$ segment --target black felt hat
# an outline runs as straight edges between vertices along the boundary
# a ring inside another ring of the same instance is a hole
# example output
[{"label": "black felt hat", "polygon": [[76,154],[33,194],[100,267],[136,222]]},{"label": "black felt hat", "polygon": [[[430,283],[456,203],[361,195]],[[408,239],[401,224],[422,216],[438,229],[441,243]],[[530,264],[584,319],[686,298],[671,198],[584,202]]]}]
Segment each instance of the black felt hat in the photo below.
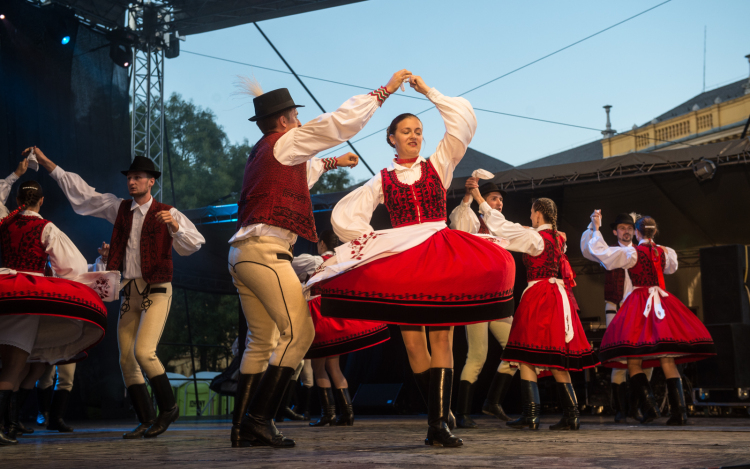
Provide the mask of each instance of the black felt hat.
[{"label": "black felt hat", "polygon": [[281,88],[263,94],[254,98],[253,102],[255,109],[255,116],[248,119],[253,122],[269,116],[275,113],[287,109],[292,108],[305,107],[302,105],[296,105],[293,100],[287,88]]},{"label": "black felt hat", "polygon": [[140,171],[145,172],[151,174],[154,178],[158,179],[162,172],[157,171],[155,166],[152,160],[144,156],[136,155],[133,160],[128,170],[121,171],[122,174],[127,176],[129,172]]},{"label": "black felt hat", "polygon": [[611,229],[616,230],[619,224],[628,224],[634,226],[635,224],[632,216],[628,213],[620,213],[616,218],[614,222],[610,224]]},{"label": "black felt hat", "polygon": [[488,182],[479,187],[479,191],[483,198],[484,198],[486,194],[493,192],[499,192],[504,199],[507,195],[507,193],[499,188],[497,185],[491,182]]}]

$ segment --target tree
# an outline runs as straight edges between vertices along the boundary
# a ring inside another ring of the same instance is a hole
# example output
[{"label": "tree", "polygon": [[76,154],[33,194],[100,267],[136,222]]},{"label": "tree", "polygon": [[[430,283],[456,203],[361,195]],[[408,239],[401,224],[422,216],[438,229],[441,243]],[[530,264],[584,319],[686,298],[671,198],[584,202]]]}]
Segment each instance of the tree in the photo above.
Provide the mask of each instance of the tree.
[{"label": "tree", "polygon": [[337,192],[345,190],[353,184],[353,181],[347,169],[340,168],[342,169],[333,170],[323,174],[310,191],[313,194],[317,194]]}]

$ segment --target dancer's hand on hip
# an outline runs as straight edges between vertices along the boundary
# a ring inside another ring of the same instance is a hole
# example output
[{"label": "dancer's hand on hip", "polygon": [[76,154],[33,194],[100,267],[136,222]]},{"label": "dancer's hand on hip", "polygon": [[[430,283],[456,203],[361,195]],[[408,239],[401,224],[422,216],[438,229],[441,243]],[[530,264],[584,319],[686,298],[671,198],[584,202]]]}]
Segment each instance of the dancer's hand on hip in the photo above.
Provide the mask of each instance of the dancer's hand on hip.
[{"label": "dancer's hand on hip", "polygon": [[360,157],[354,153],[350,152],[337,158],[337,163],[338,167],[346,167],[353,168],[357,166]]},{"label": "dancer's hand on hip", "polygon": [[386,86],[386,88],[389,93],[393,93],[397,91],[397,90],[405,80],[412,76],[411,72],[405,69],[404,69],[395,73],[391,78]]},{"label": "dancer's hand on hip", "polygon": [[173,232],[179,231],[179,225],[174,219],[169,210],[164,210],[166,211],[161,211],[156,214],[156,219],[161,223],[169,225]]}]

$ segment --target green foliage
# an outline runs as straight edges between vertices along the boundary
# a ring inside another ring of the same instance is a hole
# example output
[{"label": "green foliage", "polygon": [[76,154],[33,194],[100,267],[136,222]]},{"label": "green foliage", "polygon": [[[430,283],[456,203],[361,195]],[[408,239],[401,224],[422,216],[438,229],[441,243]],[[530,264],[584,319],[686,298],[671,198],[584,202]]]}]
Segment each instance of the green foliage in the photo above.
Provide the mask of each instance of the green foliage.
[{"label": "green foliage", "polygon": [[313,194],[317,194],[337,192],[345,190],[353,184],[353,181],[347,169],[340,168],[323,174],[310,191]]}]

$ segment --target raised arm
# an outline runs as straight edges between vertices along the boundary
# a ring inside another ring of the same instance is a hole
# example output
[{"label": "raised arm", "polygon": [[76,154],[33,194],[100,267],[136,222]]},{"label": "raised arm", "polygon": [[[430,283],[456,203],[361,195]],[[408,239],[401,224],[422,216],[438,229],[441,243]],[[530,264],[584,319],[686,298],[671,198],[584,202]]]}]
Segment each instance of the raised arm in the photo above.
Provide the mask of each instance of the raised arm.
[{"label": "raised arm", "polygon": [[600,231],[596,230],[592,235],[588,245],[588,251],[595,261],[600,263],[606,270],[613,270],[619,268],[630,269],[637,263],[638,257],[637,250],[633,247],[614,247],[608,246],[604,240]]},{"label": "raised arm", "polygon": [[544,241],[542,237],[536,230],[525,227],[519,224],[508,221],[500,211],[490,208],[488,204],[484,201],[480,204],[479,209],[483,216],[483,220],[492,234],[506,239],[510,242],[506,249],[510,251],[520,252],[528,254],[532,256],[537,256],[544,251]]},{"label": "raised arm", "polygon": [[470,206],[472,200],[470,195],[467,203],[466,198],[452,211],[449,217],[450,221],[450,228],[470,233],[475,234],[479,231],[480,225],[479,219]]},{"label": "raised arm", "polygon": [[[454,98],[445,96],[432,87],[425,95],[429,99],[433,102],[443,118],[446,129],[444,137],[438,144],[436,151],[429,159],[437,171],[445,188],[449,187],[452,181],[454,170],[465,154],[477,128],[477,120],[472,105],[464,98]],[[411,81],[422,80],[418,77],[413,77]]]},{"label": "raised arm", "polygon": [[584,257],[589,260],[598,263],[599,261],[591,252],[589,248],[589,243],[594,233],[595,228],[591,222],[583,233],[581,238],[580,245],[581,251]]},{"label": "raised arm", "polygon": [[376,111],[383,103],[387,97],[398,89],[403,80],[411,76],[411,72],[402,70],[393,75],[386,86],[365,95],[358,95],[351,98],[341,105],[336,111],[324,114],[299,127],[286,132],[276,143],[274,147],[274,156],[282,164],[292,166],[306,162],[320,152],[345,142],[361,131]]},{"label": "raised arm", "polygon": [[364,185],[356,189],[347,195],[337,203],[332,212],[331,221],[333,230],[342,242],[348,242],[366,233],[374,231],[370,223],[373,212],[383,200],[381,175],[378,173]]},{"label": "raised arm", "polygon": [[162,221],[168,225],[169,232],[173,239],[173,246],[176,252],[182,256],[188,256],[198,251],[205,242],[205,239],[192,222],[183,214],[173,207],[169,211],[172,220]]},{"label": "raised arm", "polygon": [[48,254],[51,266],[56,275],[63,278],[70,279],[74,278],[88,271],[88,265],[84,257],[68,237],[52,223],[48,223],[43,230],[41,240],[47,254]]}]

